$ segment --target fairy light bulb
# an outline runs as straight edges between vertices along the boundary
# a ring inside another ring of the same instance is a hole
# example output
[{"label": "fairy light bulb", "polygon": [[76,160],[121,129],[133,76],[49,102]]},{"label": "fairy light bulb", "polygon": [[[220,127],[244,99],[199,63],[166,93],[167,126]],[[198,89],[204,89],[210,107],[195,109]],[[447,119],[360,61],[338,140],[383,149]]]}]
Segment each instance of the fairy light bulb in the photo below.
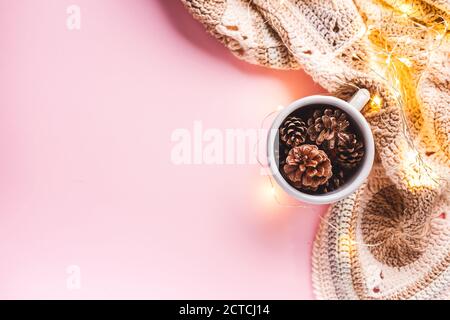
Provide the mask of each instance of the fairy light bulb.
[{"label": "fairy light bulb", "polygon": [[338,241],[339,251],[341,255],[346,255],[350,249],[352,244],[354,244],[354,243],[348,234],[342,234],[341,236],[340,234]]},{"label": "fairy light bulb", "polygon": [[417,151],[413,150],[408,150],[405,154],[405,160],[409,163],[413,163],[417,159],[418,155]]},{"label": "fairy light bulb", "polygon": [[376,95],[371,98],[371,104],[370,102],[371,110],[375,112],[381,111],[380,110],[382,106],[382,100],[380,96],[378,95]]},{"label": "fairy light bulb", "polygon": [[389,65],[391,61],[391,57],[392,56],[388,55],[385,61],[387,65]]},{"label": "fairy light bulb", "polygon": [[410,149],[404,153],[404,170],[407,183],[409,188],[414,190],[420,188],[425,187],[432,188],[438,186],[438,177],[434,171],[429,167],[425,164],[420,162],[420,157],[419,153],[415,150]]},{"label": "fairy light bulb", "polygon": [[398,6],[398,9],[406,16],[410,15],[414,10],[412,5],[407,3],[403,3]]},{"label": "fairy light bulb", "polygon": [[408,67],[411,67],[412,65],[411,59],[410,61],[408,58],[404,57],[399,57],[398,60],[400,61]]},{"label": "fairy light bulb", "polygon": [[372,98],[372,100],[377,106],[381,106],[382,100],[380,96],[376,95]]}]

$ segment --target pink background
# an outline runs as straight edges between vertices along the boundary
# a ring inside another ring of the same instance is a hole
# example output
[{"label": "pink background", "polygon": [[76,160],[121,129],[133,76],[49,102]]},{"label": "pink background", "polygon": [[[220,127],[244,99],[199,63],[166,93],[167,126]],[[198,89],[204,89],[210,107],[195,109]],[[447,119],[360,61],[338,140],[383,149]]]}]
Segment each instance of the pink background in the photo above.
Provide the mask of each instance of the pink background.
[{"label": "pink background", "polygon": [[[319,217],[326,207],[294,208],[280,207],[270,195],[267,177],[261,176],[257,165],[173,165],[170,159],[172,131],[178,128],[192,129],[193,121],[201,120],[206,128],[258,128],[263,117],[279,105],[323,90],[301,71],[280,72],[249,65],[236,59],[193,20],[178,0],[0,0],[0,148],[0,298],[87,298],[246,299],[313,298],[311,287],[311,247]],[[66,7],[74,3],[82,8],[82,28],[79,32],[66,29]],[[68,265],[78,265],[81,269],[81,289],[69,290],[66,286]]]}]

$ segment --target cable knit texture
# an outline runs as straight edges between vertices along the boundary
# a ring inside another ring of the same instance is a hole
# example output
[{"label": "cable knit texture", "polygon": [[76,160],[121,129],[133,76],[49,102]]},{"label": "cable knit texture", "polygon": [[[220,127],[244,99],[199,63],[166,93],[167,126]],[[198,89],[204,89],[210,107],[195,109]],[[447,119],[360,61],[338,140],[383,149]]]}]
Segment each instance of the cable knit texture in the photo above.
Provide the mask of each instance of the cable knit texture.
[{"label": "cable knit texture", "polygon": [[[223,43],[238,57],[251,63],[278,69],[303,69],[332,94],[346,99],[359,88],[367,88],[375,98],[362,111],[370,124],[375,140],[377,159],[369,179],[356,193],[332,206],[319,227],[313,249],[313,284],[316,297],[324,299],[429,299],[448,298],[450,291],[450,197],[449,193],[450,159],[450,48],[449,33],[440,27],[450,24],[450,0],[328,0],[182,0],[188,9],[217,39]],[[391,53],[383,55],[385,48]]]}]

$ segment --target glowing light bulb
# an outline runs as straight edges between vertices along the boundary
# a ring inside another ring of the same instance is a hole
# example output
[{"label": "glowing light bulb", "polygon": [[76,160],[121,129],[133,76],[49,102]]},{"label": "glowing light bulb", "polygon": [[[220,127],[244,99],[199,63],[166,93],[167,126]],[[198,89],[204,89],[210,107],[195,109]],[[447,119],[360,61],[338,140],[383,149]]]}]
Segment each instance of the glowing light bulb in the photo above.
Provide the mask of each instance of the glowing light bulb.
[{"label": "glowing light bulb", "polygon": [[414,10],[412,5],[411,4],[403,3],[404,4],[400,4],[398,8],[404,15],[410,15]]},{"label": "glowing light bulb", "polygon": [[277,111],[281,111],[284,107],[285,106],[279,105],[278,105],[276,109]]},{"label": "glowing light bulb", "polygon": [[418,155],[417,151],[413,150],[408,150],[405,154],[405,158],[407,159],[404,159],[410,163],[414,162],[417,159]]},{"label": "glowing light bulb", "polygon": [[382,103],[382,100],[380,96],[376,95],[372,98],[373,103],[377,106],[381,107]]},{"label": "glowing light bulb", "polygon": [[275,196],[276,195],[276,191],[274,187],[271,187],[271,188],[270,192],[272,196]]},{"label": "glowing light bulb", "polygon": [[391,56],[389,55],[386,59],[385,61],[387,65],[388,64],[389,65],[391,61]]},{"label": "glowing light bulb", "polygon": [[429,167],[425,163],[421,162],[418,152],[410,149],[404,153],[404,163],[403,161],[405,175],[407,183],[410,189],[415,189],[419,188],[426,187],[432,188],[438,186],[438,177],[436,173]]},{"label": "glowing light bulb", "polygon": [[[264,208],[268,209],[274,207],[277,203],[277,196],[275,187],[270,184],[267,180],[263,181],[259,186],[257,196],[257,202]],[[274,211],[270,210],[270,215],[272,215]],[[269,211],[264,211],[264,213],[269,213]]]},{"label": "glowing light bulb", "polygon": [[399,57],[398,60],[400,61],[408,67],[411,67],[412,65],[411,59],[410,61],[408,58],[404,57]]},{"label": "glowing light bulb", "polygon": [[351,247],[354,243],[348,234],[343,234],[339,236],[338,241],[339,252],[344,255],[349,251],[350,251]]}]

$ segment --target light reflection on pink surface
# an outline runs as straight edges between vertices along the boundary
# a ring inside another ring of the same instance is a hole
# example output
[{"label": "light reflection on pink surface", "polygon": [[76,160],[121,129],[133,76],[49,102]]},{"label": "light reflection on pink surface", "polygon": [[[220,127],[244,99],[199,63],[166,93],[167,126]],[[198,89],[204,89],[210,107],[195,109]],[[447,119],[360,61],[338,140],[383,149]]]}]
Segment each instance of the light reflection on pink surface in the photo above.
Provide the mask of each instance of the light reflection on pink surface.
[{"label": "light reflection on pink surface", "polygon": [[[267,193],[267,178],[260,175],[257,165],[216,166],[175,166],[170,162],[171,132],[177,128],[191,128],[194,120],[200,120],[209,128],[257,128],[262,118],[275,107],[303,96],[324,92],[300,71],[280,72],[249,65],[236,59],[204,31],[184,10],[178,1],[134,0],[76,0],[82,11],[82,30],[77,32],[68,31],[65,24],[66,9],[73,1],[0,0],[1,85],[0,108],[0,250],[0,298],[192,298],[312,298],[310,279],[310,251],[319,215],[325,210],[324,206],[301,209],[279,207]],[[66,289],[66,267],[77,264],[81,269],[81,290]]]}]

